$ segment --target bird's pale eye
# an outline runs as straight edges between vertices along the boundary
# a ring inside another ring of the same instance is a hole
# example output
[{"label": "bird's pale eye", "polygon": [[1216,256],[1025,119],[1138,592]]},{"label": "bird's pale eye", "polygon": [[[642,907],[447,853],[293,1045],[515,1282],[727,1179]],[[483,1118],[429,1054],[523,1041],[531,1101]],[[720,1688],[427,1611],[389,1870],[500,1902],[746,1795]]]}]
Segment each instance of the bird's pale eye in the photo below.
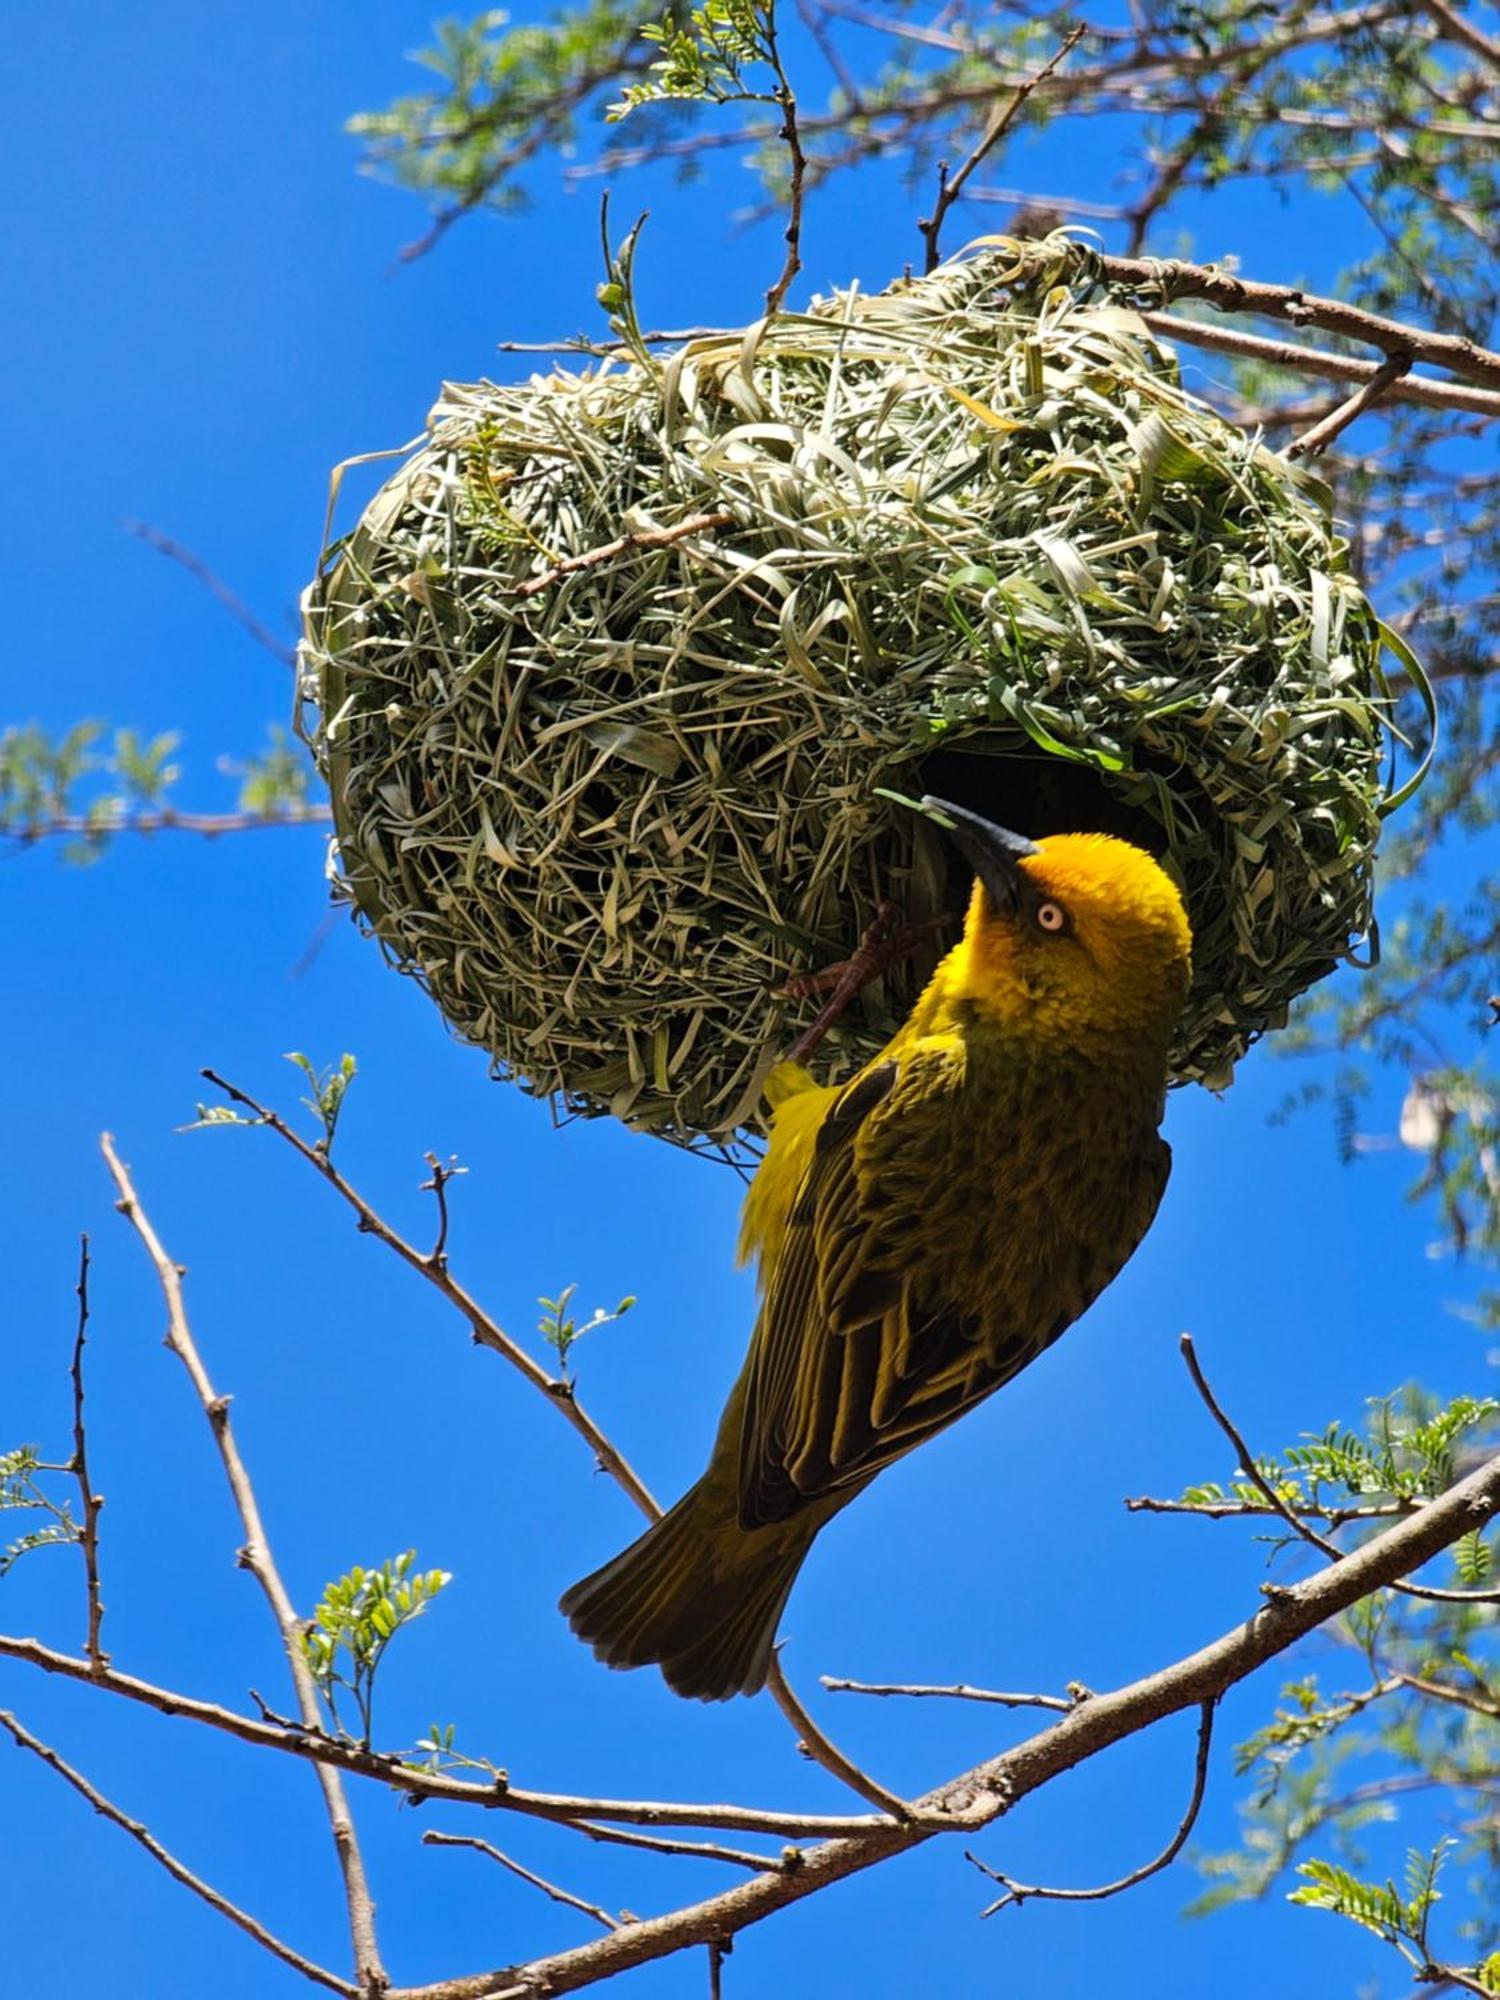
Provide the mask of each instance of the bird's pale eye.
[{"label": "bird's pale eye", "polygon": [[1038,926],[1046,932],[1053,934],[1061,933],[1066,927],[1067,923],[1066,913],[1058,903],[1049,900],[1040,904],[1036,911],[1035,919]]}]

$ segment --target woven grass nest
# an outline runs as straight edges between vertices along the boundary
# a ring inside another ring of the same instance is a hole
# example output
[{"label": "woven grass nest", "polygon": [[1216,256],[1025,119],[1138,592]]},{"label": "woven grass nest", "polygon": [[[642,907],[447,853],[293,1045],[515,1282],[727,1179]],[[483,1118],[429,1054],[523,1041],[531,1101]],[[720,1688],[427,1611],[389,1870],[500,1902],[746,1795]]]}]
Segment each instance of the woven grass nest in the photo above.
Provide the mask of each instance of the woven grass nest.
[{"label": "woven grass nest", "polygon": [[883,1044],[958,924],[968,873],[932,825],[883,792],[952,796],[1029,835],[1089,826],[1127,834],[1161,854],[1184,888],[1196,935],[1195,980],[1173,1051],[1173,1079],[1226,1083],[1236,1057],[1366,933],[1386,759],[1380,623],[1349,573],[1324,490],[1182,390],[1170,348],[1089,285],[1059,286],[1038,247],[997,244],[874,297],[850,290],[731,336],[507,385],[445,386],[420,447],[327,554],[305,602],[302,725],[332,790],[343,892],[392,960],[426,987],[455,1033],[489,1051],[496,1071],[561,1104],[699,1145],[729,1142],[753,1115],[763,1074],[814,1004],[776,998],[787,976],[846,957],[883,898],[915,923],[951,911],[953,926],[863,994],[816,1059],[824,1075],[847,1073]]}]

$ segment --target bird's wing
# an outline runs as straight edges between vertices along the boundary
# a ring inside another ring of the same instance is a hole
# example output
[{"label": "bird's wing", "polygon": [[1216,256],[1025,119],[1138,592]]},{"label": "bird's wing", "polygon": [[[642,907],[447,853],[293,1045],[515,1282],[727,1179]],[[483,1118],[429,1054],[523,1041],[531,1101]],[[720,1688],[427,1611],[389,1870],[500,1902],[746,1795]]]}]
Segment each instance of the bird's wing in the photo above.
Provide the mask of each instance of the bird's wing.
[{"label": "bird's wing", "polygon": [[865,1198],[857,1155],[859,1141],[878,1114],[943,1116],[942,1096],[962,1085],[961,1054],[929,1051],[886,1060],[856,1079],[829,1106],[773,1272],[749,1361],[739,1454],[740,1520],[748,1528],[780,1520],[839,1489],[858,1486],[1015,1371],[990,1367],[975,1340],[975,1321],[950,1306],[915,1299],[902,1279],[900,1248],[889,1241]]},{"label": "bird's wing", "polygon": [[[1157,1139],[1142,1149],[1110,1247],[1092,1268],[1079,1268],[1065,1309],[1051,1327],[1021,1326],[1009,1339],[982,1341],[979,1314],[954,1300],[925,1295],[902,1274],[910,1262],[891,1231],[920,1224],[920,1211],[897,1202],[898,1215],[871,1198],[871,1151],[888,1173],[895,1164],[902,1124],[953,1115],[944,1100],[963,1086],[963,1054],[952,1047],[903,1052],[866,1072],[840,1093],[827,1112],[770,1281],[748,1363],[739,1439],[739,1519],[746,1529],[784,1520],[807,1505],[859,1486],[1018,1373],[1102,1291],[1144,1235],[1166,1184],[1171,1152]],[[861,1135],[874,1139],[861,1171]]]}]

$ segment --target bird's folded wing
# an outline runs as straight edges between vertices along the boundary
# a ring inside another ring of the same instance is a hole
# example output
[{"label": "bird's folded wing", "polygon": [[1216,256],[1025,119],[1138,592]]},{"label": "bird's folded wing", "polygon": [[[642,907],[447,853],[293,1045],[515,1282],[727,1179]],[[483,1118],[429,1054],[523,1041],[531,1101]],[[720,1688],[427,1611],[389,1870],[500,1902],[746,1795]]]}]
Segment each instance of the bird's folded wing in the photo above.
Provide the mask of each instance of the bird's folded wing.
[{"label": "bird's folded wing", "polygon": [[1031,1357],[1032,1344],[1020,1340],[1002,1354],[990,1354],[977,1343],[977,1318],[961,1302],[923,1297],[910,1280],[910,1244],[899,1241],[918,1219],[909,1214],[893,1218],[868,1199],[869,1154],[861,1165],[859,1139],[878,1115],[886,1128],[879,1151],[901,1147],[903,1125],[947,1117],[963,1078],[960,1058],[914,1053],[884,1062],[857,1079],[830,1105],[772,1277],[751,1353],[739,1455],[740,1520],[745,1527],[768,1525],[842,1489],[857,1487],[1005,1380]]}]

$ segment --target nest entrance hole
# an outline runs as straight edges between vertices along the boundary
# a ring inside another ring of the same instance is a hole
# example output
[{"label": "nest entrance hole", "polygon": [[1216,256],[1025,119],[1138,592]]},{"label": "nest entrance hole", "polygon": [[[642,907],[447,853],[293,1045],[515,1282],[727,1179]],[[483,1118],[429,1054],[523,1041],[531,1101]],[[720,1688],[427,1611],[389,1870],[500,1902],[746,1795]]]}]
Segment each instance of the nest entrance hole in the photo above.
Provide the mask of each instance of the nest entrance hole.
[{"label": "nest entrance hole", "polygon": [[[1101,832],[1127,840],[1160,858],[1168,851],[1165,831],[1159,820],[1143,808],[1129,804],[1091,767],[1010,747],[1011,739],[969,738],[962,747],[938,749],[919,761],[920,790],[961,805],[1018,834],[1038,840],[1059,833]],[[967,903],[972,873],[967,862],[945,841],[948,862],[944,905],[961,914]]]}]

